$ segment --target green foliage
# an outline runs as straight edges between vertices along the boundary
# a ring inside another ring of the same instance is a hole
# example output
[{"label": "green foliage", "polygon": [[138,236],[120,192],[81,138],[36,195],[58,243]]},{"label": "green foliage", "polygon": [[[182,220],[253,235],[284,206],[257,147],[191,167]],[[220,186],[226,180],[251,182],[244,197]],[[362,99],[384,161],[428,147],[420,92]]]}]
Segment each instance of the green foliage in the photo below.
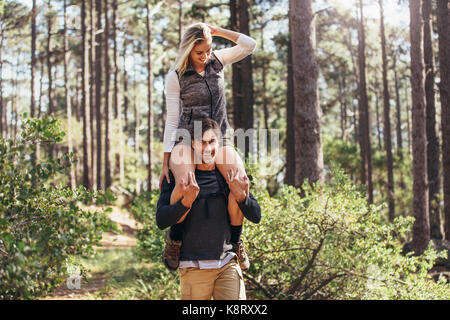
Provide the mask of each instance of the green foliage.
[{"label": "green foliage", "polygon": [[[243,236],[249,250],[251,268],[246,274],[247,289],[253,288],[252,295],[256,298],[289,299],[450,299],[450,285],[443,280],[436,283],[427,274],[439,255],[430,248],[422,256],[402,255],[402,245],[413,222],[413,217],[399,217],[391,224],[385,224],[381,211],[386,205],[368,207],[364,194],[359,189],[336,165],[331,165],[331,180],[323,186],[304,184],[305,197],[301,198],[298,189],[284,184],[279,193],[271,198],[262,184],[257,165],[247,169],[253,177],[251,188],[261,207],[263,216],[260,224],[244,223]],[[177,290],[175,279],[162,265],[161,256],[164,245],[163,231],[158,229],[155,222],[155,216],[158,191],[136,198],[132,208],[133,215],[144,225],[138,234],[138,249],[142,260],[157,262],[161,266],[158,277],[166,279],[169,287]]]},{"label": "green foliage", "polygon": [[[147,279],[153,289],[150,296],[157,299],[173,299],[179,296],[178,278],[175,273],[172,273],[166,269],[161,259],[164,246],[164,232],[157,227],[156,222],[156,206],[159,196],[159,190],[155,190],[150,193],[144,193],[134,199],[130,211],[138,222],[142,224],[142,228],[138,230],[137,235],[138,241],[136,251],[138,257],[143,261],[157,263],[154,267],[142,274],[143,278]],[[158,287],[160,292],[153,290]]]},{"label": "green foliage", "polygon": [[102,193],[88,190],[81,186],[75,189],[49,184],[50,179],[57,173],[67,172],[70,165],[76,161],[71,154],[55,159],[50,159],[46,162],[34,164],[32,154],[36,149],[37,144],[46,145],[60,142],[65,133],[59,130],[59,121],[52,117],[37,119],[25,119],[20,137],[16,141],[0,139],[0,299],[29,299],[43,294],[54,287],[63,280],[71,255],[82,255],[91,253],[94,245],[99,243],[102,231],[108,230],[112,225],[104,212],[92,212],[80,209],[80,201],[85,203],[93,201],[100,203],[104,201]]},{"label": "green foliage", "polygon": [[258,294],[265,298],[290,299],[446,299],[450,298],[450,285],[444,282],[434,283],[427,274],[438,256],[435,251],[429,249],[421,256],[401,255],[402,243],[413,222],[413,217],[399,217],[391,224],[384,224],[380,211],[384,205],[367,207],[365,197],[339,167],[332,167],[331,182],[321,186],[304,184],[305,197],[301,198],[296,188],[284,185],[276,197],[270,198],[265,190],[254,189],[255,195],[262,209],[263,219],[259,225],[245,224],[244,233],[250,253],[251,267],[248,273],[250,282],[258,288]]},{"label": "green foliage", "polygon": [[[413,179],[411,174],[412,166],[412,158],[407,149],[396,150],[393,154],[393,160],[394,182],[395,183],[394,194],[396,216],[411,216],[413,199],[412,188]],[[359,182],[361,163],[358,145],[353,142],[333,137],[328,134],[324,134],[323,140],[324,160],[327,169],[335,164],[339,165],[355,182]],[[379,204],[388,203],[387,181],[386,152],[373,148],[372,161],[372,174],[374,189],[374,203]],[[386,206],[381,208],[384,220],[388,222],[388,208]],[[360,185],[360,191],[365,190],[365,186]]]}]

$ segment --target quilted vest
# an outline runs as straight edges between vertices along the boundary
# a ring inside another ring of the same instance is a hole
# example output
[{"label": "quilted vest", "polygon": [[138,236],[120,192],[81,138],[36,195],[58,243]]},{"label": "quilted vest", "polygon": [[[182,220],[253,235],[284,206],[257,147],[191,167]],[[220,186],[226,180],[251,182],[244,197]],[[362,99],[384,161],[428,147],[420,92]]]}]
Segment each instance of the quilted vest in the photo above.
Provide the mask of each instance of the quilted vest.
[{"label": "quilted vest", "polygon": [[230,127],[227,118],[223,66],[213,52],[210,57],[210,61],[205,65],[205,75],[203,76],[197,73],[194,67],[189,64],[184,74],[179,78],[180,90],[180,97],[182,104],[182,110],[180,115],[178,129],[182,128],[192,132],[194,121],[208,117],[218,122],[223,136]]}]

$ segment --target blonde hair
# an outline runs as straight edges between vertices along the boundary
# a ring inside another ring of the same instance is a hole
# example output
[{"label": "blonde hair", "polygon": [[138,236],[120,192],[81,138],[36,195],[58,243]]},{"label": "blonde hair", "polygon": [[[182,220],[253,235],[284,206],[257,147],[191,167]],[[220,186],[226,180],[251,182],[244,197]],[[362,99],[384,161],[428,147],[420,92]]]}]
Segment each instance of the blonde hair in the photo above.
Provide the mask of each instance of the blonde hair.
[{"label": "blonde hair", "polygon": [[181,40],[179,48],[177,57],[174,64],[171,69],[178,72],[178,76],[181,77],[185,72],[187,68],[188,64],[189,56],[191,51],[195,45],[205,40],[208,41],[212,40],[211,32],[209,27],[204,23],[196,23],[189,26],[184,33]]}]

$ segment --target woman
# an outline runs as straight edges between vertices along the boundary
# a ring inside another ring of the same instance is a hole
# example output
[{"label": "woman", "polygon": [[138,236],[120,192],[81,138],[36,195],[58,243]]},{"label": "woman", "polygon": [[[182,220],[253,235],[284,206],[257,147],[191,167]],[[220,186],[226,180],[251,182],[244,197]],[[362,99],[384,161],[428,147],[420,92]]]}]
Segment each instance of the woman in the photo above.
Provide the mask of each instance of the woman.
[{"label": "woman", "polygon": [[[195,121],[208,117],[218,122],[223,136],[216,158],[216,166],[228,183],[229,182],[228,173],[233,170],[238,171],[241,177],[247,176],[242,160],[234,148],[231,137],[227,131],[230,127],[227,118],[223,69],[226,66],[239,61],[251,54],[257,45],[255,40],[243,34],[202,23],[197,23],[188,27],[182,37],[177,58],[173,67],[167,75],[166,88],[166,94],[167,116],[164,135],[164,161],[159,184],[161,191],[161,184],[165,177],[170,184],[169,169],[173,172],[175,180],[175,187],[172,193],[170,203],[174,204],[181,199],[181,181],[188,181],[188,176],[195,172],[195,166],[190,137],[183,136],[177,137],[177,129],[184,129],[191,133]],[[228,202],[228,210],[232,227],[232,236],[231,241],[241,243],[240,234],[242,229],[243,215],[234,197],[230,195]],[[212,52],[212,36],[219,36],[234,42],[238,45]]]}]

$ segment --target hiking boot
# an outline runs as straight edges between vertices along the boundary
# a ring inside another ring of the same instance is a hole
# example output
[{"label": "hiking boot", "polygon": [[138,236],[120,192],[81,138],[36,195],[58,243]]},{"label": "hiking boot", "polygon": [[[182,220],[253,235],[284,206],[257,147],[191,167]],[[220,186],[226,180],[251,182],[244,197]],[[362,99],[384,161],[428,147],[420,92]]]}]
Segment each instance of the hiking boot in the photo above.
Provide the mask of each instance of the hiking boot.
[{"label": "hiking boot", "polygon": [[169,270],[173,271],[177,269],[179,265],[180,248],[183,242],[179,241],[175,241],[170,238],[170,228],[166,231],[165,236],[165,247],[163,252],[162,259],[165,265]]},{"label": "hiking boot", "polygon": [[239,264],[242,270],[245,271],[249,269],[250,265],[249,259],[245,249],[244,244],[242,240],[241,240],[237,243],[232,243],[233,249],[237,256]]}]

